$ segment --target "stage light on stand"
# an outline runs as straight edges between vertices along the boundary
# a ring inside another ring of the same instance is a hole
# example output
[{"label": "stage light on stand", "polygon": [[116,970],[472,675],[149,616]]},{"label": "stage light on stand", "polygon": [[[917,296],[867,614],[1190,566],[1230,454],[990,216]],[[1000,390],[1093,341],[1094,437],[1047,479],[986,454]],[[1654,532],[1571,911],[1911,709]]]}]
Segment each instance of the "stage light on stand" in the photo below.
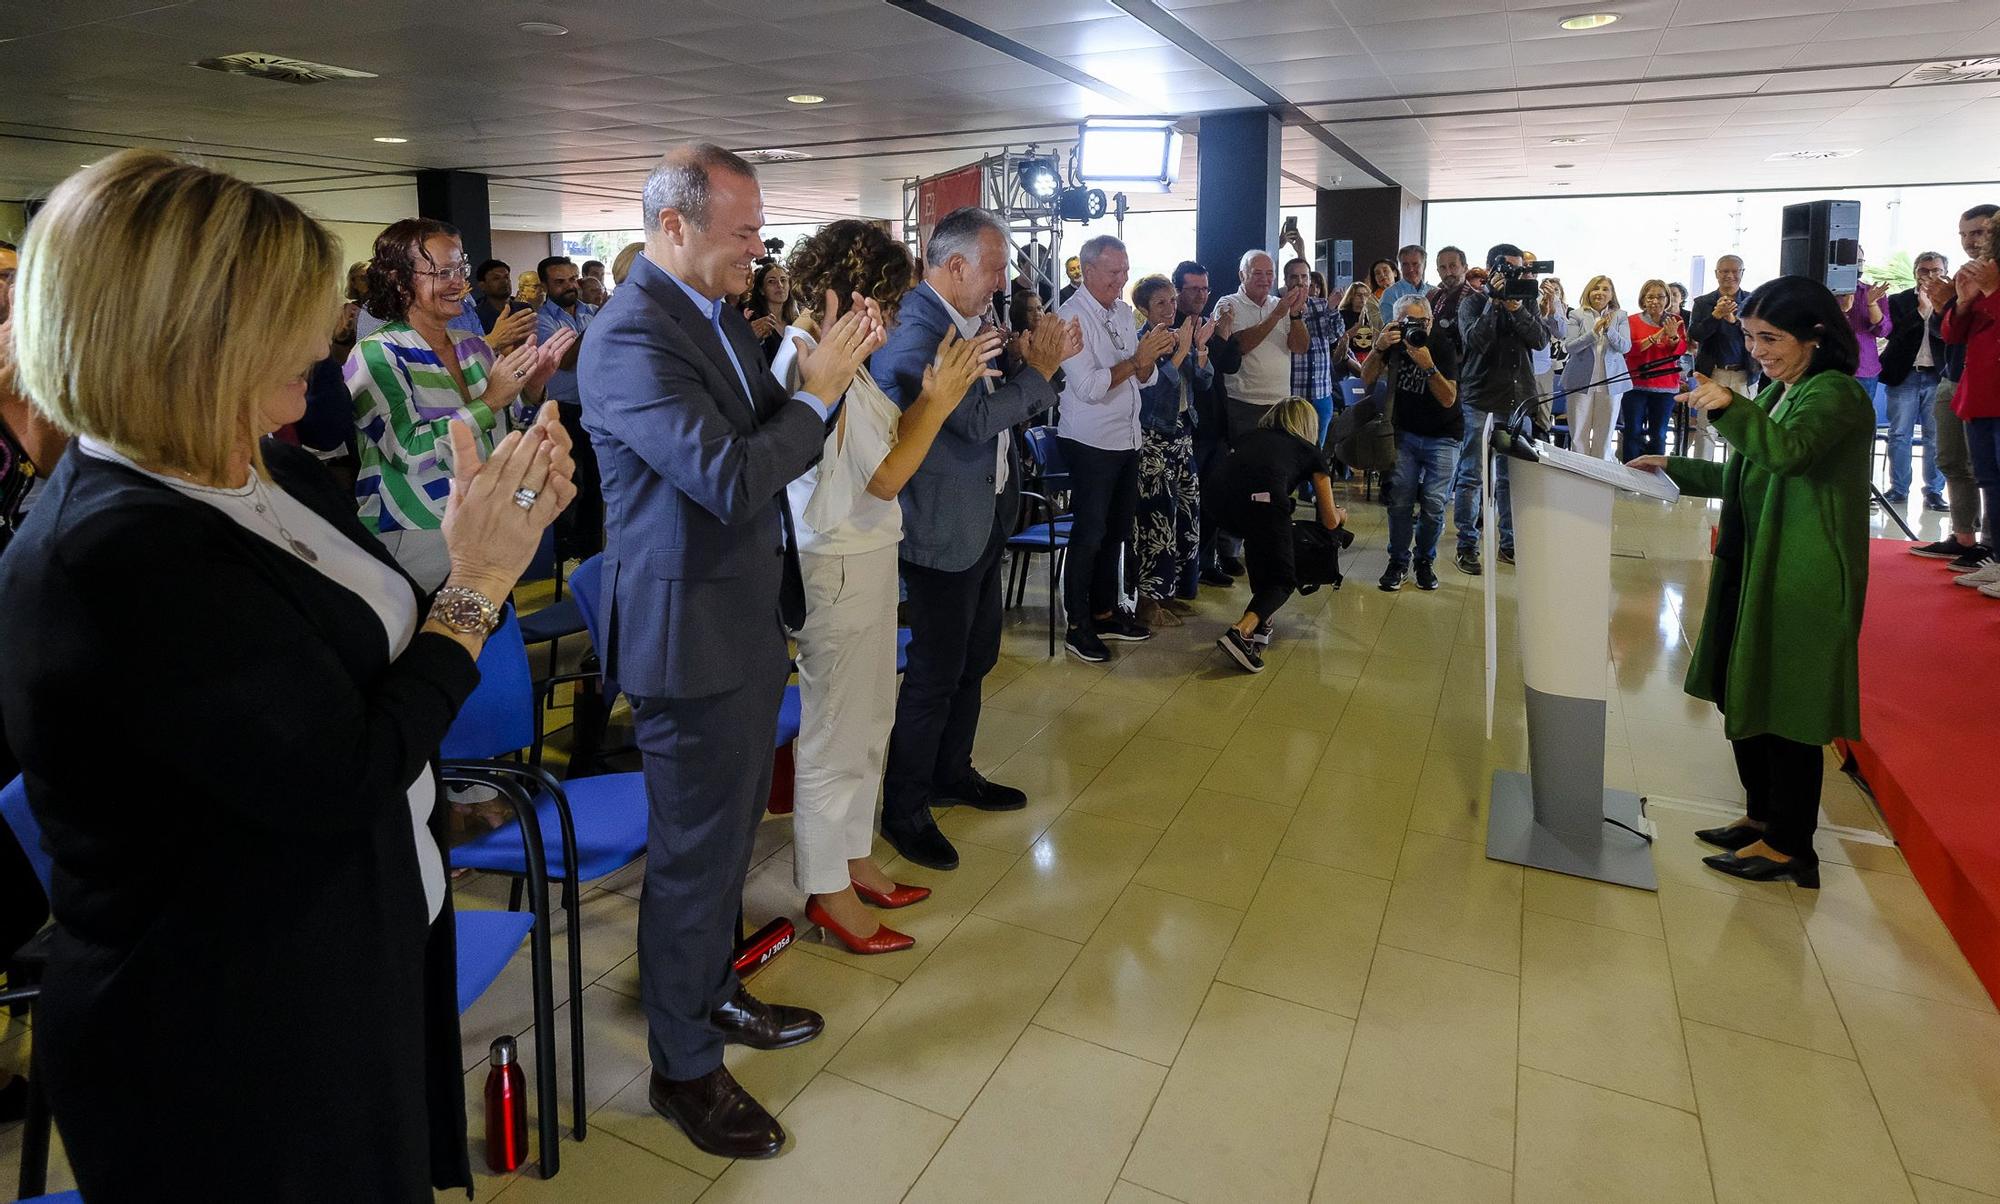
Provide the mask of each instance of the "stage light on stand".
[{"label": "stage light on stand", "polygon": [[1121,192],[1168,192],[1179,177],[1182,153],[1182,137],[1173,117],[1149,118],[1088,118],[1080,125],[1075,174],[1086,184],[1105,186]]},{"label": "stage light on stand", "polygon": [[1022,159],[1017,166],[1017,176],[1021,187],[1025,193],[1039,203],[1046,204],[1057,199],[1062,183],[1056,159],[1043,157]]},{"label": "stage light on stand", "polygon": [[1062,190],[1058,202],[1059,216],[1066,221],[1086,222],[1102,218],[1108,210],[1108,199],[1101,189],[1077,187]]}]

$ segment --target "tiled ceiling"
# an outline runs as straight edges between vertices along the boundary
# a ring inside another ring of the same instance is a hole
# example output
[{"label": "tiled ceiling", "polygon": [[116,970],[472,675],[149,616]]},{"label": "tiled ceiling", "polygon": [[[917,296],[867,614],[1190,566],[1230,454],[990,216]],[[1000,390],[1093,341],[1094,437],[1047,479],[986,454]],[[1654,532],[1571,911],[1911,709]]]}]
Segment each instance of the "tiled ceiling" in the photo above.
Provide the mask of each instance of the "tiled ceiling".
[{"label": "tiled ceiling", "polygon": [[[1178,113],[1198,139],[1200,113],[1269,105],[1284,117],[1285,203],[1307,203],[1313,187],[1355,188],[1393,181],[1428,199],[1985,180],[2000,174],[2000,81],[1895,86],[1920,62],[2000,54],[2000,0],[1039,0],[571,0],[487,0],[479,5],[362,0],[313,7],[262,0],[49,0],[0,8],[0,197],[32,197],[111,147],[139,143],[183,149],[290,194],[329,219],[382,223],[413,210],[415,169],[450,166],[489,174],[495,225],[514,230],[635,226],[640,183],[665,144],[698,135],[741,150],[788,147],[813,157],[762,169],[769,220],[787,224],[849,214],[899,216],[903,180],[962,165],[1004,145],[1061,145],[1086,114]],[[193,70],[194,60],[250,50],[370,71],[377,77],[299,87]],[[1133,197],[1134,208],[1188,207],[1197,191],[1191,138],[1187,170],[1173,197]],[[1593,9],[1619,14],[1615,25],[1579,34],[1561,31],[1559,19]],[[1774,161],[1773,155],[1825,149],[1859,153],[1826,161]],[[559,22],[565,36],[524,33],[521,22]],[[807,90],[828,99],[807,108],[785,98]]]}]

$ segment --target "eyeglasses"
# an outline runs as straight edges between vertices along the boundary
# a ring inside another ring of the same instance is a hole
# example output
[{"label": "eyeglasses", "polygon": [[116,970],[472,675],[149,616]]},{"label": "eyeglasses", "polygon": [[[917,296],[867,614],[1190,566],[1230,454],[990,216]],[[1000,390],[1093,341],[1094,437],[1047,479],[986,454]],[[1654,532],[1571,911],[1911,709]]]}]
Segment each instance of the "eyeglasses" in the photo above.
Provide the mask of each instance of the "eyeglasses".
[{"label": "eyeglasses", "polygon": [[443,283],[453,280],[470,280],[472,271],[472,263],[465,261],[459,261],[435,270],[413,270],[412,275],[429,277]]}]

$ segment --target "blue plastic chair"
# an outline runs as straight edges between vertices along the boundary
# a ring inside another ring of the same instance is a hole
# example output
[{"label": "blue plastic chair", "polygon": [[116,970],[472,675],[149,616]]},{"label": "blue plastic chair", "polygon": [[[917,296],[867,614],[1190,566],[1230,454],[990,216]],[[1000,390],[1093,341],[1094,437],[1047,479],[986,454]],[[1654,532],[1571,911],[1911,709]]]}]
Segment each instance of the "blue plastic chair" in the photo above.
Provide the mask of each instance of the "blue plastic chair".
[{"label": "blue plastic chair", "polygon": [[631,772],[576,778],[562,785],[541,768],[509,759],[527,747],[534,727],[536,697],[518,621],[509,608],[479,656],[480,683],[461,708],[440,749],[444,769],[454,781],[509,783],[531,797],[539,844],[558,860],[559,869],[552,875],[526,858],[518,820],[474,837],[450,850],[451,866],[507,875],[514,879],[508,912],[518,912],[522,891],[550,878],[560,882],[567,929],[574,1131],[580,1141],[586,1134],[580,900],[581,886],[618,870],[645,855],[650,810],[642,774]]},{"label": "blue plastic chair", "polygon": [[1013,557],[1010,586],[1012,597],[1010,605],[1020,605],[1025,596],[1028,557],[1038,554],[1047,556],[1048,578],[1048,628],[1049,656],[1056,655],[1056,626],[1060,597],[1057,587],[1057,579],[1070,542],[1070,532],[1066,517],[1056,515],[1048,497],[1031,491],[1021,491],[1023,505],[1039,506],[1044,517],[1041,521],[1028,523],[1006,541],[1006,547]]},{"label": "blue plastic chair", "polygon": [[1051,520],[1060,533],[1067,535],[1073,520],[1068,513],[1053,505],[1058,493],[1068,493],[1071,476],[1057,441],[1058,430],[1046,424],[1023,428],[1022,436],[1036,470],[1035,475],[1041,486],[1040,493],[1056,512]]}]

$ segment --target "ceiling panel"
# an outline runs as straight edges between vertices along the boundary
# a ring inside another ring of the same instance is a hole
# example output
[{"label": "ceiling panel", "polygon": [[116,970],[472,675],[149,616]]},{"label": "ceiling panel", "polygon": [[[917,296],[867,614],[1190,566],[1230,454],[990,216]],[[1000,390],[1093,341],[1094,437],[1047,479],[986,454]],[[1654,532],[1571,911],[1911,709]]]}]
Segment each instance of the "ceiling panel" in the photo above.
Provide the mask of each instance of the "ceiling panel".
[{"label": "ceiling panel", "polygon": [[[409,212],[416,168],[455,167],[488,172],[502,223],[530,229],[632,221],[643,176],[664,146],[694,136],[742,149],[788,147],[814,157],[762,171],[774,222],[844,214],[900,215],[902,180],[966,163],[1006,144],[1062,143],[1080,116],[1124,112],[1124,102],[880,0],[604,0],[555,7],[544,0],[484,0],[475,21],[406,0],[342,0],[336,16],[264,0],[60,0],[0,10],[0,195],[33,196],[108,148],[144,141],[184,149],[262,180],[312,180],[287,186],[329,218],[374,222]],[[1305,107],[1290,113],[1282,141],[1285,172],[1320,186],[1359,187],[1376,181],[1297,123],[1315,120],[1419,196],[1546,193],[1557,175],[1593,192],[1682,187],[1699,173],[1754,187],[1958,178],[1968,170],[1958,148],[2000,138],[2000,83],[1893,88],[1922,60],[2000,53],[2000,0],[1617,0],[1618,24],[1576,34],[1558,29],[1573,0],[1161,0],[1161,6],[1220,57],[1205,59],[1107,0],[938,0],[947,8],[1146,106],[1187,115],[1256,105],[1235,71]],[[194,59],[245,50],[271,51],[377,72],[375,79],[295,87],[193,70]],[[1190,169],[1172,197],[1133,198],[1135,208],[1187,208],[1199,194],[1189,138]],[[1771,154],[1828,146],[1860,149],[1851,160],[1771,163]],[[561,20],[568,36],[535,38],[517,28],[525,20]],[[821,106],[791,106],[784,97],[804,90],[828,97]],[[1286,201],[1301,204],[1311,190],[1288,177]]]}]

